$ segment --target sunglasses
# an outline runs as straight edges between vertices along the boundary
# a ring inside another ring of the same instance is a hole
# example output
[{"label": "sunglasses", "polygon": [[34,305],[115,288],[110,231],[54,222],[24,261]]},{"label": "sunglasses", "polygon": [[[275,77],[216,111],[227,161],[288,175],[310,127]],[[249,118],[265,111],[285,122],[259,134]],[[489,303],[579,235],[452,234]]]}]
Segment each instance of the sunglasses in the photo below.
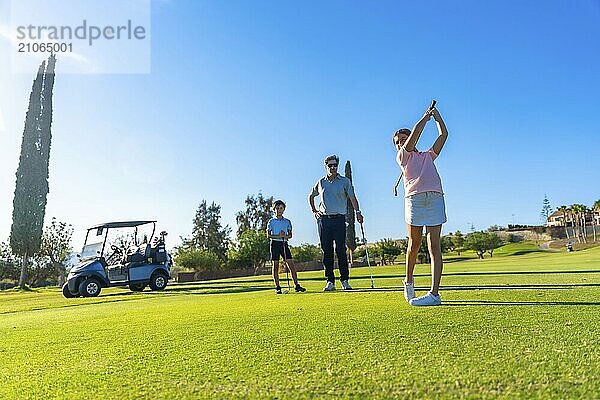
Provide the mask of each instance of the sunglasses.
[{"label": "sunglasses", "polygon": [[327,167],[330,168],[337,168],[338,166],[338,164],[327,164]]}]

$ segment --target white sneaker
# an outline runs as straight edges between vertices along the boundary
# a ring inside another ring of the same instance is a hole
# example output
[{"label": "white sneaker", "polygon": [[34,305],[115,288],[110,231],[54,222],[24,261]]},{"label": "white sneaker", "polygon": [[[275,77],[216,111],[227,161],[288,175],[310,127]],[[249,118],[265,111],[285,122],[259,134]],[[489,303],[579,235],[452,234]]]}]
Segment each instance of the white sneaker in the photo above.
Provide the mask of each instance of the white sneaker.
[{"label": "white sneaker", "polygon": [[409,301],[410,305],[415,306],[433,306],[440,305],[441,303],[441,296],[438,294],[437,296],[432,294],[433,293],[429,292],[428,293],[424,295],[417,298],[412,299]]},{"label": "white sneaker", "polygon": [[341,281],[341,283],[343,290],[353,290],[353,289],[348,282],[348,280],[343,280],[345,281]]},{"label": "white sneaker", "polygon": [[327,284],[323,290],[324,291],[335,291],[335,284],[333,282],[329,282],[328,280]]},{"label": "white sneaker", "polygon": [[414,288],[414,279],[412,282],[408,283],[404,280],[403,279],[404,295],[404,296],[407,302],[411,302],[409,301],[411,300],[416,297],[416,296]]}]

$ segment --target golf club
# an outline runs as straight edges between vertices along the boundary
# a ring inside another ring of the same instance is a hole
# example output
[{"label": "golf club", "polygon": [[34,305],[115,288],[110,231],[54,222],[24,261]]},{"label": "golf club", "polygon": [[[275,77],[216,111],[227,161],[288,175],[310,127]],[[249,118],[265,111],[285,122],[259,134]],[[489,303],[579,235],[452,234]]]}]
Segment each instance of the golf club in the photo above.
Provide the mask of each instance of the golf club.
[{"label": "golf club", "polygon": [[287,283],[287,291],[284,293],[286,294],[290,292],[289,270],[289,267],[286,260],[287,259],[286,250],[286,240],[284,237],[283,242],[283,262],[285,266],[286,275]]},{"label": "golf club", "polygon": [[367,258],[367,262],[369,269],[371,284],[371,289],[374,289],[374,282],[371,267],[369,255],[367,242],[365,236],[364,230],[363,223],[360,223],[361,231],[364,245],[365,245],[366,256]]},{"label": "golf club", "polygon": [[[401,181],[402,177],[402,173],[401,173],[395,184],[394,189],[394,196],[397,197],[397,188]],[[427,111],[428,112],[429,112],[435,108],[436,104],[436,100],[432,100],[432,102],[430,106]]]},{"label": "golf club", "polygon": [[435,108],[436,104],[436,100],[432,100],[432,102],[430,106],[427,111],[429,112],[433,110]]}]

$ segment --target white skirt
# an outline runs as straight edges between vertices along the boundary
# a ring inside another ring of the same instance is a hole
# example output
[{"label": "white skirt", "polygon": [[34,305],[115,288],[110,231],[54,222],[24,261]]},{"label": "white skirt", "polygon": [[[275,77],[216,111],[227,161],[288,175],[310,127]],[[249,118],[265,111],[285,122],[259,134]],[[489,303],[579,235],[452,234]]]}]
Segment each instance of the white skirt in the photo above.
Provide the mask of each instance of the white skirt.
[{"label": "white skirt", "polygon": [[405,198],[405,220],[407,224],[414,226],[436,226],[445,223],[447,220],[445,209],[445,203],[443,194],[429,191],[431,192],[418,193]]}]

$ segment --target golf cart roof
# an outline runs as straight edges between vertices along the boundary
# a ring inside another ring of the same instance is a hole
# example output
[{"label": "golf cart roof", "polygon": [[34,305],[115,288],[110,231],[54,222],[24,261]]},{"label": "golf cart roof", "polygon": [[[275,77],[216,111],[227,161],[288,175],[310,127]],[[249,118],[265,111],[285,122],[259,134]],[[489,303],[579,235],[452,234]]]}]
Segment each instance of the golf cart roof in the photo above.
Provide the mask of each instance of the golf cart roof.
[{"label": "golf cart roof", "polygon": [[110,222],[96,225],[89,228],[87,229],[89,230],[101,228],[115,228],[136,227],[142,225],[157,222],[154,220],[149,220],[145,221],[130,221],[114,222]]}]

